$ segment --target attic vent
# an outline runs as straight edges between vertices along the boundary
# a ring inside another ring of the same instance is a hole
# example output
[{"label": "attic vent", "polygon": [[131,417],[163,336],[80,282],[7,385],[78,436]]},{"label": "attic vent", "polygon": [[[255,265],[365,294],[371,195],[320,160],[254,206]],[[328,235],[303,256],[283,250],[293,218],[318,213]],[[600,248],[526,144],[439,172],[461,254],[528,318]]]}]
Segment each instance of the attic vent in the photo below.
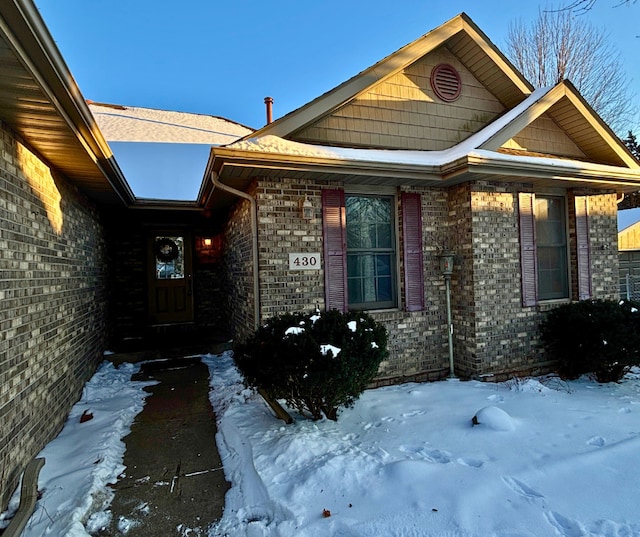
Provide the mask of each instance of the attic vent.
[{"label": "attic vent", "polygon": [[446,102],[454,102],[460,95],[462,87],[460,75],[455,68],[448,64],[439,64],[433,68],[430,80],[431,86],[438,98]]}]

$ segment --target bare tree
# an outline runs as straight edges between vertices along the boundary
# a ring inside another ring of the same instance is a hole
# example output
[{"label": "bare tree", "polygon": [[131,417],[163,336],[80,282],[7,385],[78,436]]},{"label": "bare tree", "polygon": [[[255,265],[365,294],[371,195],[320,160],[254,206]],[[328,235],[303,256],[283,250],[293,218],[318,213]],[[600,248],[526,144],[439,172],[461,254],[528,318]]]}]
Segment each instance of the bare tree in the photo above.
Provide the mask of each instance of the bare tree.
[{"label": "bare tree", "polygon": [[568,9],[549,9],[539,11],[538,18],[529,25],[519,21],[510,24],[507,37],[507,53],[518,69],[537,87],[553,86],[564,79],[570,80],[594,109],[615,132],[627,132],[635,110],[632,103],[633,96],[618,52],[608,40],[608,35]]},{"label": "bare tree", "polygon": [[[584,13],[592,9],[592,8],[598,0],[574,0],[568,4],[560,9],[565,10],[574,11],[578,13]],[[629,5],[634,3],[638,0],[619,0],[613,5],[616,7],[623,5]]]}]

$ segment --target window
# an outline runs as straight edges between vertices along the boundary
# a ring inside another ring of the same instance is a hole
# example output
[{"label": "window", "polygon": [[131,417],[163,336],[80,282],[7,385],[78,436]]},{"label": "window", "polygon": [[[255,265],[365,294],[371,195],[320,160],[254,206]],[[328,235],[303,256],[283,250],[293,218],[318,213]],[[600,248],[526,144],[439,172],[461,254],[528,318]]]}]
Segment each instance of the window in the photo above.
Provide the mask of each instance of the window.
[{"label": "window", "polygon": [[[325,289],[325,305],[327,309],[377,309],[397,307],[399,299],[397,271],[398,257],[396,246],[397,221],[395,208],[397,200],[395,195],[346,194],[342,189],[324,189],[322,195]],[[404,305],[407,311],[419,311],[424,309],[424,302],[421,197],[418,193],[402,192],[400,198],[403,234],[402,238],[404,266]]]},{"label": "window", "polygon": [[547,196],[536,195],[535,200],[535,223],[538,289],[538,300],[547,300],[569,298],[569,291],[565,205],[565,197]]},{"label": "window", "polygon": [[395,275],[396,260],[395,249],[394,220],[393,216],[394,210],[393,197],[389,196],[381,197],[377,196],[345,195],[346,219],[347,272],[348,307],[357,309],[386,308],[396,306]]},{"label": "window", "polygon": [[[519,193],[522,300],[524,306],[535,306],[539,301],[575,298],[582,300],[591,298],[591,285],[589,223],[589,196],[574,196],[574,216],[570,219],[567,210],[566,198],[562,196],[545,195],[530,193]],[[575,242],[572,251],[575,266],[570,266],[567,232],[569,223],[575,234]],[[569,277],[570,269],[574,276],[573,288]]]}]

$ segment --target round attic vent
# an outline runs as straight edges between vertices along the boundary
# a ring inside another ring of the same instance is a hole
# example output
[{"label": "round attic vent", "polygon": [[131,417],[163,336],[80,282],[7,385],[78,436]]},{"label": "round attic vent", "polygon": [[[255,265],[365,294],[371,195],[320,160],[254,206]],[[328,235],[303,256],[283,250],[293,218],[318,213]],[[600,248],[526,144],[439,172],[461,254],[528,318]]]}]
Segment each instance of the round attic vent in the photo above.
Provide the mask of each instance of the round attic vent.
[{"label": "round attic vent", "polygon": [[460,75],[455,68],[448,64],[439,64],[433,68],[430,79],[431,87],[439,98],[446,102],[454,102],[460,95],[462,87]]}]

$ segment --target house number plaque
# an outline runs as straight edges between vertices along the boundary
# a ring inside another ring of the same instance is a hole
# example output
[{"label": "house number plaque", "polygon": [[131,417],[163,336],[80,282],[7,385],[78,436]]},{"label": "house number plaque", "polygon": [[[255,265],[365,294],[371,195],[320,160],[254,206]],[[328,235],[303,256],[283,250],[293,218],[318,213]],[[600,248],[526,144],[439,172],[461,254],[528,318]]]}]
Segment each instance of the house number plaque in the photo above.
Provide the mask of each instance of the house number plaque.
[{"label": "house number plaque", "polygon": [[296,270],[316,270],[321,268],[320,253],[289,253],[289,270],[293,271]]}]

